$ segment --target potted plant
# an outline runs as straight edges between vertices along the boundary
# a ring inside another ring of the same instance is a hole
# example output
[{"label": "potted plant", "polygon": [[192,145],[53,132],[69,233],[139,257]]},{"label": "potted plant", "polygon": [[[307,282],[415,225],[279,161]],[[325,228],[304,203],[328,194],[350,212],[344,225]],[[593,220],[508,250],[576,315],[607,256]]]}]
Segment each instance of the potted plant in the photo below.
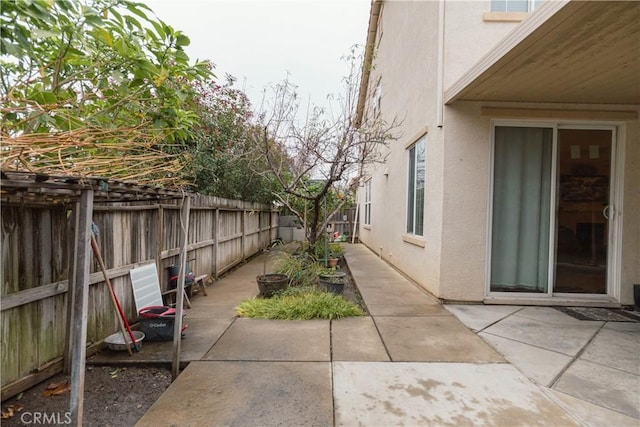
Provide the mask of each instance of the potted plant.
[{"label": "potted plant", "polygon": [[318,277],[318,284],[320,289],[324,291],[330,292],[338,295],[342,294],[344,290],[345,281],[346,277],[346,273],[338,270],[334,268],[324,268],[319,272]]},{"label": "potted plant", "polygon": [[260,292],[260,296],[268,298],[272,296],[279,291],[283,290],[287,288],[289,283],[289,277],[283,274],[274,273],[270,273],[257,276],[256,279]]},{"label": "potted plant", "polygon": [[260,293],[259,295],[266,298],[270,298],[276,293],[287,288],[289,284],[289,278],[286,274],[274,273],[266,274],[266,265],[269,252],[269,248],[264,250],[263,274],[256,277],[256,279]]},{"label": "potted plant", "polygon": [[330,243],[328,246],[328,268],[334,268],[338,265],[339,259],[344,253],[344,248],[340,244],[336,243]]}]

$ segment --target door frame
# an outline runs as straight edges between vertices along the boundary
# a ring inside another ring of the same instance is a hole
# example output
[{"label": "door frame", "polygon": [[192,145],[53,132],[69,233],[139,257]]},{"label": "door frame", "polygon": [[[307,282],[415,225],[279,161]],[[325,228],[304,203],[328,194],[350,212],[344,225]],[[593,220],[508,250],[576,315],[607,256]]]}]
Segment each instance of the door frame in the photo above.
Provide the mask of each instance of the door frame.
[{"label": "door frame", "polygon": [[[569,121],[501,120],[496,119],[491,121],[490,144],[490,159],[488,183],[487,219],[485,281],[485,298],[491,298],[553,300],[580,300],[601,301],[620,300],[620,289],[622,238],[622,222],[624,163],[624,123],[606,121],[598,122],[573,120]],[[491,277],[492,243],[495,142],[495,128],[500,126],[521,127],[551,128],[553,133],[552,150],[552,166],[551,173],[554,184],[551,189],[551,207],[550,211],[548,288],[546,293],[518,292],[491,292]],[[605,294],[561,293],[554,292],[555,279],[556,245],[557,233],[556,226],[557,210],[558,129],[603,130],[611,130],[612,136],[609,205],[614,208],[609,220],[607,243],[607,281]]]}]

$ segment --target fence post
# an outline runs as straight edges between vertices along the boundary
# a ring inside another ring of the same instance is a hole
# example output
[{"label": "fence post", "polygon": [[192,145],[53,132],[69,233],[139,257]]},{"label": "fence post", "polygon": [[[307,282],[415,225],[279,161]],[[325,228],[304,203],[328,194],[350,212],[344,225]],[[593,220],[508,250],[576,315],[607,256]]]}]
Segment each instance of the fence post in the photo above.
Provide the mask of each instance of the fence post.
[{"label": "fence post", "polygon": [[273,229],[273,221],[274,217],[273,210],[270,209],[269,212],[269,232],[268,230],[269,236],[269,243],[270,243],[278,236],[274,236]]},{"label": "fence post", "polygon": [[174,321],[172,371],[172,380],[176,379],[179,373],[181,344],[182,320],[182,316],[184,295],[184,289],[186,269],[186,263],[188,239],[190,210],[191,202],[190,196],[187,195],[183,200],[181,211],[180,253],[179,258],[180,267],[178,277],[178,282],[176,286],[176,312]]},{"label": "fence post", "polygon": [[259,222],[258,220],[259,234],[259,245],[260,249],[264,249],[268,247],[268,243],[266,237],[267,232],[266,228],[263,224],[263,218],[265,217],[265,213],[261,208],[258,212]]},{"label": "fence post", "polygon": [[242,261],[243,263],[246,259],[246,212],[243,207],[241,214],[241,228],[242,234],[241,243]]},{"label": "fence post", "polygon": [[158,206],[157,219],[157,223],[156,238],[157,242],[156,249],[156,263],[157,273],[159,278],[163,277],[162,274],[162,254],[164,243],[164,208],[160,203]]},{"label": "fence post", "polygon": [[267,211],[269,212],[264,212],[268,215],[267,216],[268,227],[266,231],[267,237],[267,243],[266,241],[267,247],[271,244],[272,240],[271,224],[272,218],[271,211]]},{"label": "fence post", "polygon": [[68,252],[69,256],[68,263],[68,282],[66,304],[66,336],[64,353],[63,358],[63,373],[70,374],[71,366],[73,343],[73,330],[74,320],[73,318],[76,292],[75,291],[75,275],[77,258],[76,253],[76,245],[78,229],[79,213],[79,202],[75,202],[72,207],[72,211],[69,223],[68,238]]},{"label": "fence post", "polygon": [[86,354],[88,303],[90,264],[90,243],[93,206],[93,190],[83,190],[81,194],[78,221],[79,225],[76,236],[77,259],[76,268],[74,272],[76,297],[73,308],[73,335],[71,377],[70,408],[72,425],[82,426],[83,411],[84,381]]},{"label": "fence post", "polygon": [[219,234],[220,230],[219,217],[220,217],[219,212],[220,212],[219,208],[215,208],[214,211],[214,252],[213,256],[214,266],[214,279],[218,279],[218,265],[219,243]]}]

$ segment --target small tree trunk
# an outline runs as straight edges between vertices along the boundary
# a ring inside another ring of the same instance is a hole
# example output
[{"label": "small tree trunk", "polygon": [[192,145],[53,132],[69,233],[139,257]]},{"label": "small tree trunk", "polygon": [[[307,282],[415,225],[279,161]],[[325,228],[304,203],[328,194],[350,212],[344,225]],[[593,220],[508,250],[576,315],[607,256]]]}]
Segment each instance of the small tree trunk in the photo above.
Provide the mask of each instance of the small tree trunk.
[{"label": "small tree trunk", "polygon": [[312,212],[311,221],[309,225],[308,237],[309,243],[309,253],[314,253],[315,245],[318,240],[320,232],[318,230],[320,222],[320,200],[316,198],[313,202],[314,206]]}]

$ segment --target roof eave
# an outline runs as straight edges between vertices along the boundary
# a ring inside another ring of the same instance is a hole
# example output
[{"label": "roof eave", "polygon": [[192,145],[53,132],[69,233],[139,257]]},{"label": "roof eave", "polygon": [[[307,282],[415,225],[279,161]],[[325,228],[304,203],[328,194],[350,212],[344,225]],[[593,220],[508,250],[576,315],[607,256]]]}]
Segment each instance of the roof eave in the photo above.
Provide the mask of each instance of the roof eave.
[{"label": "roof eave", "polygon": [[372,0],[369,21],[365,50],[365,55],[363,61],[363,66],[358,97],[358,101],[356,109],[356,114],[355,127],[361,127],[368,89],[370,74],[373,58],[374,49],[377,36],[378,21],[383,0]]},{"label": "roof eave", "polygon": [[546,2],[534,13],[519,25],[468,71],[445,91],[444,102],[447,105],[461,99],[466,91],[472,83],[491,68],[500,59],[508,52],[521,43],[547,21],[551,17],[572,1],[570,0],[562,0],[560,1]]}]

